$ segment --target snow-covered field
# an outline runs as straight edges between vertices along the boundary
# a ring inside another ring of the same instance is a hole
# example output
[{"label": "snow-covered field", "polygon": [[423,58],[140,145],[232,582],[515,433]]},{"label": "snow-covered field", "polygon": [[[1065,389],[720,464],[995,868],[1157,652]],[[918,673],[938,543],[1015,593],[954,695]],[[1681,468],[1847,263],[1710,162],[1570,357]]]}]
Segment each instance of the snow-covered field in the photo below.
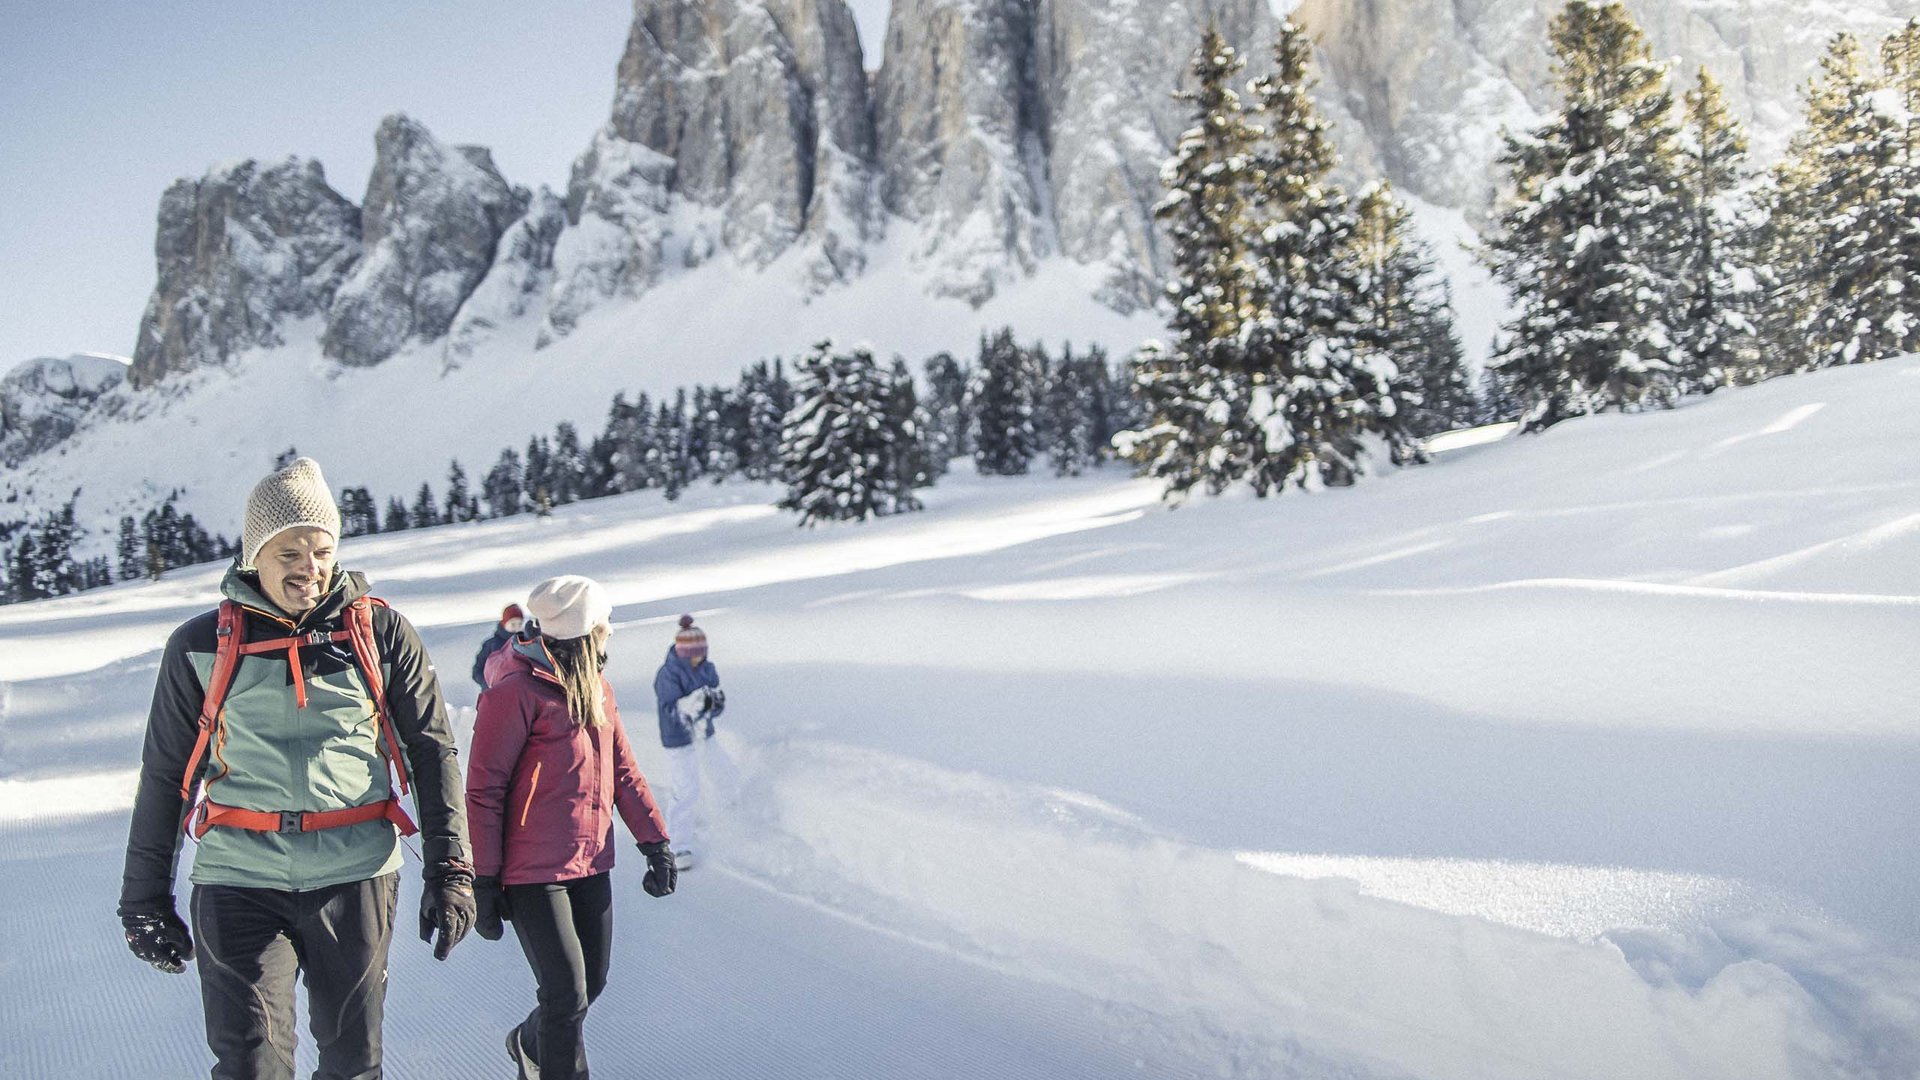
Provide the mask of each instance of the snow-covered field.
[{"label": "snow-covered field", "polygon": [[[349,542],[344,558],[422,627],[458,707],[473,703],[464,671],[493,611],[540,577],[569,570],[600,577],[618,602],[612,671],[649,770],[664,780],[646,688],[679,611],[698,613],[730,692],[723,736],[747,769],[737,800],[716,818],[711,858],[666,902],[643,896],[634,859],[616,872],[621,916],[613,985],[589,1019],[596,1068],[610,1076],[779,1077],[1905,1078],[1920,1075],[1920,666],[1920,357],[1725,391],[1672,412],[1570,422],[1537,439],[1462,441],[1432,464],[1324,495],[1194,502],[1169,513],[1150,486],[1113,471],[1083,480],[947,478],[917,516],[799,531],[760,488],[701,488],[672,505],[643,494],[570,507],[556,514]],[[212,604],[215,569],[0,611],[0,677],[11,684],[0,767],[0,1076],[145,1077],[203,1070],[195,984],[149,971],[124,952],[112,914],[138,742],[159,645],[173,625]],[[469,941],[443,966],[407,938],[396,943],[387,1035],[395,1077],[503,1076],[498,1034],[531,1003],[531,978],[512,944]]]}]

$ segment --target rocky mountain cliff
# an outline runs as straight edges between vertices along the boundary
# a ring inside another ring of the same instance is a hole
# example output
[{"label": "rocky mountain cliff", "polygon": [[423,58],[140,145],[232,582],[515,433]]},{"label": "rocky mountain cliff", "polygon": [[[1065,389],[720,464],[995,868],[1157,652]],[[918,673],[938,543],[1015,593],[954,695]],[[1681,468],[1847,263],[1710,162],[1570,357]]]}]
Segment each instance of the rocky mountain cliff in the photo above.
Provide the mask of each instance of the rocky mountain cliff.
[{"label": "rocky mountain cliff", "polygon": [[[575,163],[565,196],[514,188],[479,147],[446,147],[404,115],[380,125],[375,170],[359,208],[331,189],[317,162],[240,163],[173,186],[162,200],[157,244],[158,282],[142,324],[131,377],[137,386],[281,341],[292,322],[319,317],[324,353],[344,365],[376,365],[405,348],[432,345],[454,366],[505,326],[537,319],[536,347],[569,335],[592,310],[646,293],[670,275],[722,258],[746,273],[774,272],[807,296],[860,279],[883,252],[913,275],[921,293],[979,304],[1018,286],[1052,258],[1090,268],[1098,301],[1121,313],[1153,305],[1167,261],[1151,212],[1160,195],[1158,170],[1188,123],[1187,107],[1173,98],[1202,29],[1215,21],[1259,71],[1274,24],[1268,0],[892,0],[880,67],[870,74],[846,0],[638,0],[608,119]],[[1528,124],[1552,105],[1545,29],[1558,0],[1303,0],[1295,15],[1321,40],[1324,104],[1356,178],[1383,174],[1427,202],[1477,215],[1490,205],[1499,127]],[[1781,147],[1798,117],[1797,90],[1828,32],[1844,25],[1875,35],[1894,25],[1898,0],[1857,0],[1843,9],[1758,0],[1732,7],[1685,0],[1633,4],[1658,49],[1675,55],[1680,79],[1704,62],[1722,76],[1764,155]]]},{"label": "rocky mountain cliff", "polygon": [[125,358],[85,354],[59,358],[37,358],[20,364],[0,379],[0,462],[11,466],[60,442],[71,434],[94,401],[126,380],[129,365]]}]

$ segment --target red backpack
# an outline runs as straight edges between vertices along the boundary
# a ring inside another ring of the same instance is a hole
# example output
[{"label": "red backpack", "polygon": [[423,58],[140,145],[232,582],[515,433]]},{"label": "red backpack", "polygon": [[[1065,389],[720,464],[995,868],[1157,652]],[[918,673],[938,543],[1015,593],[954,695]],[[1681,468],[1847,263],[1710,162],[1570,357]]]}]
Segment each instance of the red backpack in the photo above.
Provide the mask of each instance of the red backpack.
[{"label": "red backpack", "polygon": [[400,796],[409,792],[406,770],[386,712],[384,679],[373,635],[372,607],[386,602],[372,597],[359,597],[346,607],[346,629],[246,643],[246,608],[229,598],[219,608],[215,658],[198,721],[198,736],[181,781],[180,796],[196,807],[182,826],[197,840],[215,825],[267,832],[308,832],[384,819],[392,822],[404,837],[418,832],[396,795],[375,803],[329,811],[260,811],[217,805],[205,796],[207,783],[198,776],[210,742],[221,772],[211,780],[226,774],[226,765],[220,761],[220,748],[224,741],[224,701],[241,657],[283,651],[287,654],[299,708],[306,708],[307,698],[299,651],[302,646],[349,641],[369,691],[382,754],[389,766],[390,788],[397,783]]}]

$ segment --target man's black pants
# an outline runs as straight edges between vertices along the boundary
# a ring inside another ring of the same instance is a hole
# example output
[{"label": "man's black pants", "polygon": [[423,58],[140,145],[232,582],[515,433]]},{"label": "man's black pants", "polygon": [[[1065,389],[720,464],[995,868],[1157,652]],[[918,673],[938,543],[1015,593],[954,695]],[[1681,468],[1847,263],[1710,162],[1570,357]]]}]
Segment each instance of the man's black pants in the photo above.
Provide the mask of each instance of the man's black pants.
[{"label": "man's black pants", "polygon": [[217,1060],[211,1080],[294,1080],[294,1010],[296,973],[304,973],[310,1005],[310,1026],[319,1056],[314,1080],[381,1080],[381,1030],[388,958],[398,892],[396,873],[307,892],[208,885],[193,888],[190,912],[200,972],[208,1043]]},{"label": "man's black pants", "polygon": [[536,977],[538,1005],[518,1029],[522,1047],[539,1065],[542,1080],[587,1080],[589,1075],[583,1040],[584,1022],[589,1006],[606,986],[612,942],[612,892],[609,874],[603,873],[556,883],[506,886],[513,928]]}]

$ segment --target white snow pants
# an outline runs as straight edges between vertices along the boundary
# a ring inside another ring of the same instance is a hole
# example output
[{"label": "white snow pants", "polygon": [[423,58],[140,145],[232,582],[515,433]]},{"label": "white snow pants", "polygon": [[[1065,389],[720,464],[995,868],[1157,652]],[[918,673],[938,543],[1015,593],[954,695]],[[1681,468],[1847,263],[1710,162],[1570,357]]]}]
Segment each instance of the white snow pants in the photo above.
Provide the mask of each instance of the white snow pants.
[{"label": "white snow pants", "polygon": [[666,809],[666,827],[674,851],[696,851],[699,843],[699,832],[706,824],[700,805],[702,790],[702,758],[718,799],[729,802],[738,792],[738,770],[731,757],[717,739],[697,736],[690,745],[665,749],[670,765],[672,790]]}]

